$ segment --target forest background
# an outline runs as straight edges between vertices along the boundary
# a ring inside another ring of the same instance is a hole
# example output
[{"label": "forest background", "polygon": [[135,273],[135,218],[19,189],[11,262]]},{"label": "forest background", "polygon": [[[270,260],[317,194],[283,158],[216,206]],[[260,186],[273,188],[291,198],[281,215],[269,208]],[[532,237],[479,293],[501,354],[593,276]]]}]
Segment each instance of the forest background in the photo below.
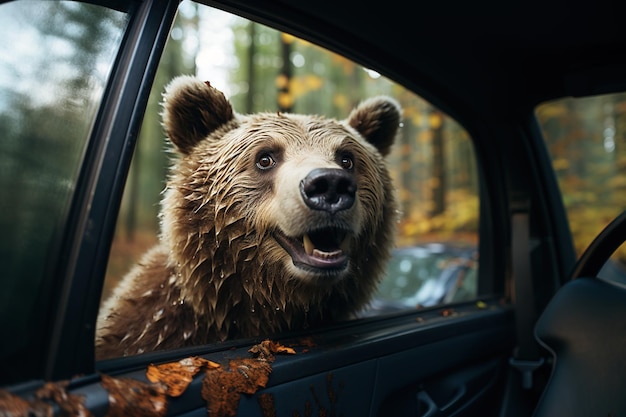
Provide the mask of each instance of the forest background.
[{"label": "forest background", "polygon": [[[435,287],[438,277],[451,277],[448,271],[460,271],[454,290],[444,295],[451,302],[474,299],[478,292],[477,264],[490,260],[476,256],[480,215],[477,163],[472,141],[462,126],[420,97],[370,70],[304,41],[217,10],[183,1],[159,66],[134,153],[109,257],[98,261],[108,263],[102,298],[107,299],[113,287],[158,239],[160,202],[174,154],[159,123],[164,85],[180,74],[194,74],[223,91],[239,113],[274,111],[321,114],[343,120],[360,100],[379,94],[388,94],[398,99],[404,110],[402,131],[389,158],[389,165],[401,205],[401,217],[398,227],[398,246],[408,247],[406,259],[395,250],[386,278],[379,286],[378,301],[413,308],[426,303],[417,297]],[[19,338],[24,322],[13,318],[28,316],[55,282],[49,279],[66,260],[65,233],[72,233],[76,215],[71,205],[85,188],[83,170],[93,168],[93,159],[83,159],[99,150],[89,148],[89,140],[128,19],[124,13],[87,3],[66,1],[58,2],[10,2],[2,5],[0,25],[6,41],[0,44],[0,214],[0,257],[4,270],[0,300],[5,312],[0,327]],[[603,96],[565,99],[539,105],[535,113],[556,173],[577,253],[581,253],[602,228],[626,206],[626,93]],[[617,253],[618,279],[626,282],[626,249]],[[433,247],[442,250],[424,262],[415,255]],[[108,243],[90,238],[88,222],[85,244],[96,245]],[[415,54],[430,39],[415,39]],[[103,169],[116,169],[117,161],[107,159]],[[108,216],[108,208],[97,204],[93,209]],[[463,244],[463,256],[449,249]],[[453,259],[439,256],[447,249]],[[123,137],[111,136],[111,140],[124,141]]]},{"label": "forest background", "polygon": [[[410,91],[347,59],[292,36],[219,11],[199,8],[192,3],[183,3],[161,63],[145,117],[120,217],[108,275],[119,276],[134,262],[142,251],[156,241],[160,196],[171,161],[159,120],[161,95],[164,87],[173,77],[182,74],[196,74],[224,91],[238,112],[276,111],[320,114],[343,119],[360,100],[378,94],[388,94],[399,100],[404,112],[402,133],[391,157],[390,165],[402,208],[398,246],[408,246],[428,242],[476,245],[478,240],[479,207],[477,169],[472,143],[466,131],[452,119]],[[626,208],[626,176],[622,174],[626,168],[626,94],[601,96],[583,100],[567,99],[541,105],[536,114],[547,143],[564,197],[577,253],[581,253],[602,228],[616,215],[615,206]],[[616,256],[626,261],[626,251],[623,247]]]},{"label": "forest background", "polygon": [[316,114],[343,119],[362,100],[380,94],[391,95],[399,101],[403,109],[404,122],[388,164],[402,205],[397,245],[408,246],[426,242],[450,242],[456,245],[477,245],[479,206],[477,170],[472,143],[466,131],[452,119],[410,91],[345,58],[287,34],[216,10],[207,10],[192,3],[183,3],[160,64],[142,127],[126,188],[109,265],[107,283],[124,274],[144,250],[157,241],[159,203],[173,155],[165,139],[160,122],[161,100],[165,85],[175,76],[183,74],[196,75],[224,92],[238,113],[273,111]]},{"label": "forest background", "polygon": [[[359,101],[378,94],[387,94],[397,98],[404,110],[403,126],[389,163],[401,204],[398,246],[409,246],[431,242],[476,245],[478,241],[479,203],[476,159],[471,139],[462,126],[418,96],[372,71],[302,40],[232,15],[185,1],[181,7],[157,72],[125,190],[107,275],[114,278],[122,276],[158,238],[160,199],[173,156],[160,124],[160,104],[164,87],[173,77],[183,74],[195,74],[225,92],[238,112],[276,111],[320,114],[343,119]],[[50,2],[41,14],[51,17],[32,39],[58,58],[58,68],[46,67],[49,56],[28,56],[28,42],[23,42],[18,54],[4,57],[9,63],[15,61],[14,73],[3,73],[0,127],[6,152],[0,155],[0,166],[7,174],[2,176],[6,207],[15,217],[5,216],[2,227],[6,234],[16,236],[6,240],[19,243],[21,234],[38,235],[37,222],[27,217],[49,209],[43,206],[33,211],[13,210],[14,206],[26,207],[52,203],[58,189],[69,185],[62,183],[44,187],[45,197],[15,188],[33,181],[51,181],[55,178],[73,178],[72,165],[65,162],[85,118],[83,112],[89,103],[74,101],[60,104],[51,99],[56,95],[74,97],[73,90],[95,98],[94,83],[85,74],[100,64],[90,60],[103,45],[100,41],[126,23],[113,12],[108,22],[94,15],[96,9],[71,2]],[[581,99],[566,99],[540,105],[536,111],[562,192],[577,253],[581,253],[602,228],[626,205],[626,94],[617,94]],[[29,95],[20,91],[21,71],[63,72],[62,83],[38,86],[39,101],[28,100]],[[56,164],[44,167],[34,159],[39,153]],[[15,161],[33,160],[25,166],[14,166]],[[57,174],[41,177],[43,168]],[[102,82],[106,81],[107,74],[96,71]],[[621,249],[618,256],[626,261],[625,250]],[[28,60],[29,66],[17,65],[20,60]],[[20,24],[28,26],[30,21],[25,17]]]}]

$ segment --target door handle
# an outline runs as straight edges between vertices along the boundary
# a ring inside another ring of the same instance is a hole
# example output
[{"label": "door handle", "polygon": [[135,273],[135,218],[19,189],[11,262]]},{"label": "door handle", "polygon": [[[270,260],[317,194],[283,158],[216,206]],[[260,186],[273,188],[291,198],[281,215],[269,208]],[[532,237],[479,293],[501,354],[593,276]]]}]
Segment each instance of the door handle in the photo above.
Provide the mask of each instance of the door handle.
[{"label": "door handle", "polygon": [[446,402],[446,404],[440,407],[441,412],[445,412],[454,407],[460,401],[464,398],[467,392],[466,386],[462,384],[457,390],[452,398]]},{"label": "door handle", "polygon": [[438,406],[428,393],[424,390],[417,392],[417,417],[433,417],[447,415],[447,412],[454,408],[465,396],[467,392],[465,385],[459,387],[451,398],[442,406]]},{"label": "door handle", "polygon": [[436,404],[432,399],[427,392],[422,390],[417,393],[417,417],[435,417],[438,413],[439,409]]}]

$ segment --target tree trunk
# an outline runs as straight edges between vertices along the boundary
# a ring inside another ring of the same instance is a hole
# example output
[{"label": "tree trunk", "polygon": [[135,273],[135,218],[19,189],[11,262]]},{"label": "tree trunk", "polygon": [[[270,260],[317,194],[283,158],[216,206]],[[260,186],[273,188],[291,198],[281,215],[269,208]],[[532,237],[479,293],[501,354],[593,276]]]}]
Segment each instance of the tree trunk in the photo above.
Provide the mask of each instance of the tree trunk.
[{"label": "tree trunk", "polygon": [[293,71],[290,58],[292,47],[291,42],[285,40],[283,36],[281,36],[281,48],[282,64],[281,71],[279,75],[280,85],[279,83],[278,100],[278,107],[280,112],[291,112],[293,108],[293,102],[290,90],[290,82],[293,75]]},{"label": "tree trunk", "polygon": [[250,44],[248,50],[248,66],[247,70],[248,84],[248,92],[246,95],[245,110],[248,115],[254,112],[254,92],[256,91],[255,68],[254,59],[256,52],[256,42],[255,38],[256,32],[256,25],[253,21],[248,24],[248,34],[250,38]]},{"label": "tree trunk", "polygon": [[433,181],[432,191],[433,199],[433,207],[431,215],[436,216],[445,212],[446,207],[445,202],[446,176],[444,139],[443,134],[443,115],[438,111],[431,112],[431,119],[436,122],[432,124],[433,154],[433,171],[432,175]]}]

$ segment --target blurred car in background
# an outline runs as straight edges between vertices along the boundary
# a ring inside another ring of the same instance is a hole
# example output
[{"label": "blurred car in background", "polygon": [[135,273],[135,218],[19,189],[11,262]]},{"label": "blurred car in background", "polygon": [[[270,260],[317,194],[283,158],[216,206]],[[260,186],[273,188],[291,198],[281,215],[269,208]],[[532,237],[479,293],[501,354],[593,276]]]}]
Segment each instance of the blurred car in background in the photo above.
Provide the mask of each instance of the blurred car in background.
[{"label": "blurred car in background", "polygon": [[394,249],[387,267],[387,272],[366,314],[378,314],[386,312],[401,311],[410,308],[419,308],[464,301],[468,301],[476,298],[476,293],[478,274],[478,251],[476,246],[434,242],[415,246],[398,248]]}]

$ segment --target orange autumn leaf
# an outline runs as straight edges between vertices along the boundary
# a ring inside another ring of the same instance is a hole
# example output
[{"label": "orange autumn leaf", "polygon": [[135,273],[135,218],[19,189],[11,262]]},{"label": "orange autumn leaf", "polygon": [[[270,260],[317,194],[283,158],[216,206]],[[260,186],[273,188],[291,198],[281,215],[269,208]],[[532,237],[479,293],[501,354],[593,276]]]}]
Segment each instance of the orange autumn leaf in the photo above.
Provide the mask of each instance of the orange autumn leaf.
[{"label": "orange autumn leaf", "polygon": [[37,400],[46,400],[55,402],[61,410],[61,415],[87,417],[93,417],[93,415],[86,406],[84,401],[84,397],[79,395],[69,393],[65,390],[69,384],[69,381],[47,382],[34,393]]},{"label": "orange autumn leaf", "polygon": [[282,345],[279,345],[276,349],[276,353],[293,354],[295,354],[296,353],[294,349],[293,348]]},{"label": "orange autumn leaf", "polygon": [[207,408],[208,412],[211,417],[232,417],[236,416],[241,393],[251,395],[255,393],[260,389],[266,387],[272,369],[269,360],[262,358],[243,358],[245,359],[230,360],[228,369],[207,370],[203,383],[202,390],[202,397],[207,403]]},{"label": "orange autumn leaf", "polygon": [[124,417],[128,416],[147,417],[162,417],[166,415],[167,409],[167,400],[165,390],[159,385],[153,385],[132,379],[126,378],[114,378],[103,374],[101,383],[103,387],[108,392],[109,406],[105,417]]},{"label": "orange autumn leaf", "polygon": [[37,399],[30,400],[28,401],[10,392],[0,388],[0,415],[5,416],[23,417],[36,416],[53,416],[53,408],[51,404]]},{"label": "orange autumn leaf", "polygon": [[249,352],[258,358],[273,360],[273,354],[294,354],[296,353],[294,349],[290,347],[285,346],[277,342],[267,339],[262,342],[256,345],[252,346],[249,350]]},{"label": "orange autumn leaf", "polygon": [[212,369],[220,367],[220,365],[216,363],[200,357],[189,357],[176,362],[168,363],[157,365],[149,364],[146,374],[147,378],[152,382],[161,384],[165,386],[167,394],[172,397],[177,397],[182,395],[192,381],[194,376],[203,368]]},{"label": "orange autumn leaf", "polygon": [[293,348],[274,342],[276,343],[273,343],[275,351],[275,353],[279,353],[288,354],[293,355],[291,354],[296,354],[296,352]]}]

